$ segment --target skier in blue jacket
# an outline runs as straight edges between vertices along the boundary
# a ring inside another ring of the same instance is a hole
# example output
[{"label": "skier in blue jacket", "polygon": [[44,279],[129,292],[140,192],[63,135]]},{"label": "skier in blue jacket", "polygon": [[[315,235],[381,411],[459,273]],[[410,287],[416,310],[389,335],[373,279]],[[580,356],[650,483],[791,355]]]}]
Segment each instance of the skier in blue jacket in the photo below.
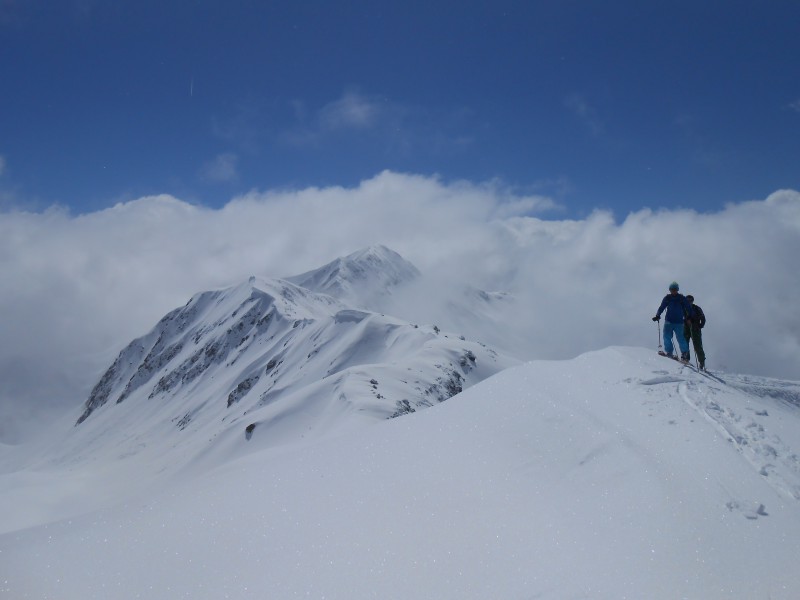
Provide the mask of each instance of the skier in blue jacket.
[{"label": "skier in blue jacket", "polygon": [[679,284],[673,281],[669,287],[669,294],[664,297],[653,321],[659,321],[662,313],[666,308],[665,322],[663,326],[665,354],[671,358],[675,358],[672,336],[676,335],[681,352],[681,361],[688,362],[689,358],[689,350],[688,341],[684,336],[684,322],[691,313],[691,306],[683,295],[679,293]]}]

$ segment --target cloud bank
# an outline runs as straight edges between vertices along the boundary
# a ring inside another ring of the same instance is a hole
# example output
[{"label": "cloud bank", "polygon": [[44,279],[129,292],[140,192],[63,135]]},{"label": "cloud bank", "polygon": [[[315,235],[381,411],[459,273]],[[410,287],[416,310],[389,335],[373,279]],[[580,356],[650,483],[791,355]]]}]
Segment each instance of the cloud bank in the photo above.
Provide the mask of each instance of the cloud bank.
[{"label": "cloud bank", "polygon": [[[800,290],[795,258],[800,255],[800,192],[780,190],[765,199],[732,205],[715,214],[700,214],[687,210],[641,210],[619,221],[609,213],[597,212],[580,221],[543,219],[540,212],[555,207],[548,198],[522,194],[496,183],[445,182],[433,177],[384,172],[351,188],[333,187],[255,192],[234,199],[218,210],[191,205],[168,195],[143,198],[79,217],[55,208],[42,213],[0,212],[0,309],[3,315],[0,339],[0,440],[13,441],[31,419],[77,410],[104,369],[128,342],[150,329],[160,317],[199,291],[233,284],[253,274],[278,277],[300,273],[370,244],[383,244],[396,250],[427,274],[424,293],[437,301],[464,282],[481,289],[511,291],[518,300],[516,351],[528,358],[563,358],[610,345],[657,346],[656,326],[650,321],[670,281],[678,279],[684,292],[693,294],[708,316],[705,338],[709,367],[800,380],[800,314],[795,307]],[[432,321],[445,310],[441,303],[411,299],[406,313]]]}]

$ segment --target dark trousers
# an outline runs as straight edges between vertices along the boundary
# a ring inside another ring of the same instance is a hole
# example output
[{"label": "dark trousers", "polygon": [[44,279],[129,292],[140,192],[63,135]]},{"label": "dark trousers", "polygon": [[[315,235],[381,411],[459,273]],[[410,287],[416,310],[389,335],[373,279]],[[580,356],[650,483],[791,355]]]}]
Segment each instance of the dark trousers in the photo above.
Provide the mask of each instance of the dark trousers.
[{"label": "dark trousers", "polygon": [[684,327],[684,334],[687,340],[691,339],[694,349],[700,365],[704,366],[706,357],[703,349],[702,340],[702,334],[701,329],[694,324],[690,324],[692,325]]}]

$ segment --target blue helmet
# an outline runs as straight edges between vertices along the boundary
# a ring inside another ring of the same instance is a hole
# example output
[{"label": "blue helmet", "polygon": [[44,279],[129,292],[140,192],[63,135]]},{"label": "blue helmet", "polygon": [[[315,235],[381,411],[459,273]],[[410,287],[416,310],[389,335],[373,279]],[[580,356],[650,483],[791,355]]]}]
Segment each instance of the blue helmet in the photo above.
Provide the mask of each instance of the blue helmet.
[{"label": "blue helmet", "polygon": [[675,290],[679,290],[679,285],[677,282],[673,281],[669,286],[669,289],[670,291]]}]

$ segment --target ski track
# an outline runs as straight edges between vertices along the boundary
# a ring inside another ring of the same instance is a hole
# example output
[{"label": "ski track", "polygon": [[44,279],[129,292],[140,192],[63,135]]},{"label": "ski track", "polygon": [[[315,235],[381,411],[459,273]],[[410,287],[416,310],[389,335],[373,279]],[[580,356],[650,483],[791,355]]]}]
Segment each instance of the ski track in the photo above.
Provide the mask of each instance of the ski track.
[{"label": "ski track", "polygon": [[[745,410],[752,411],[752,415],[744,414],[731,406],[722,406],[714,400],[714,396],[722,391],[717,378],[713,383],[697,380],[697,376],[679,381],[676,390],[686,404],[698,413],[708,422],[718,430],[723,437],[731,442],[739,453],[754,467],[767,483],[782,495],[800,501],[800,457],[777,435],[769,431],[769,413],[766,409],[758,410],[746,406]],[[763,505],[756,503],[752,506],[742,506],[739,501],[731,500],[727,507],[732,510],[741,510],[747,518],[754,519],[767,514]]]}]

